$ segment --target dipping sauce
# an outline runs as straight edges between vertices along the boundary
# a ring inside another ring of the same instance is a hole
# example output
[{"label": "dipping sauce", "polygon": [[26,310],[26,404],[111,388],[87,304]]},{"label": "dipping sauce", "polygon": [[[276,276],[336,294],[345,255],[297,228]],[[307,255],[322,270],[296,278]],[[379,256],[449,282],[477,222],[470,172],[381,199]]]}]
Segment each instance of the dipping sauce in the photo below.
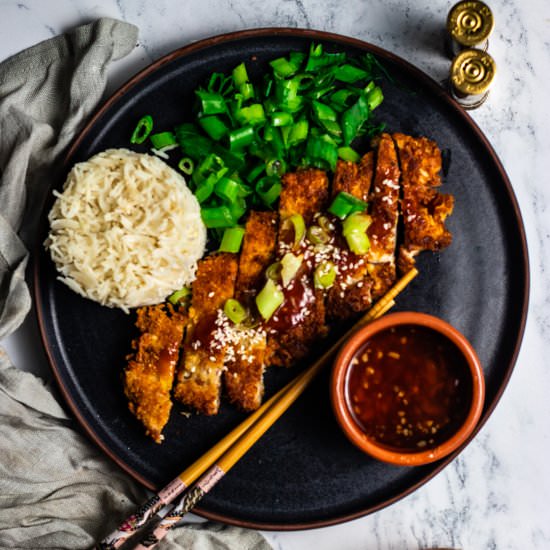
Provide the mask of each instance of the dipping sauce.
[{"label": "dipping sauce", "polygon": [[435,447],[454,434],[467,416],[472,397],[472,383],[470,371],[463,356],[455,344],[438,332],[426,327],[414,325],[398,325],[375,334],[361,346],[352,358],[345,389],[346,404],[356,423],[369,438],[386,447],[417,452]]}]

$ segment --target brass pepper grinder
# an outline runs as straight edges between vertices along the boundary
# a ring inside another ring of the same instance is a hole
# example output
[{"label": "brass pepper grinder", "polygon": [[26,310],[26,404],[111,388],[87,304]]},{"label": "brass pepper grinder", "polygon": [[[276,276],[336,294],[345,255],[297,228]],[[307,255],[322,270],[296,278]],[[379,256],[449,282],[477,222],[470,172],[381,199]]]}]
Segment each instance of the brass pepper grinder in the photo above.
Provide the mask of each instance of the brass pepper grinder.
[{"label": "brass pepper grinder", "polygon": [[459,2],[452,7],[447,18],[447,28],[448,40],[447,45],[451,57],[454,57],[464,49],[476,48],[487,52],[489,40],[488,39],[494,27],[494,20],[493,15],[489,7],[482,2],[477,1],[463,1]]},{"label": "brass pepper grinder", "polygon": [[451,65],[449,84],[451,94],[456,101],[465,109],[474,109],[480,106],[486,99],[489,93],[491,84],[496,74],[496,65],[492,57],[486,52],[475,49],[464,50],[456,56]]},{"label": "brass pepper grinder", "polygon": [[494,59],[487,53],[488,39],[494,25],[492,13],[488,6],[479,1],[460,1],[450,10],[447,20],[447,28],[449,40],[449,47],[454,56],[450,69],[449,82],[449,89],[453,98],[465,109],[474,109],[480,106],[486,100],[496,73],[496,65]]}]

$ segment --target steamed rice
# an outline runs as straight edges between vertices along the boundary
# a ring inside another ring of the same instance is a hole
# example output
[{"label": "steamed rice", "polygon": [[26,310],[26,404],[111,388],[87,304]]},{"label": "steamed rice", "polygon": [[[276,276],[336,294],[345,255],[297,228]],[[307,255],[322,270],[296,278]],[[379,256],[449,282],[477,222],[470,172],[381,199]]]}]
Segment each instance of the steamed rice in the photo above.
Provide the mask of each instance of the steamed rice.
[{"label": "steamed rice", "polygon": [[59,279],[77,293],[109,307],[119,307],[126,311],[130,308],[159,303],[172,293],[194,281],[198,261],[205,252],[206,230],[201,218],[199,204],[187,186],[184,178],[160,159],[150,155],[137,153],[124,149],[110,149],[74,166],[68,176],[62,193],[53,191],[57,198],[49,214],[50,232],[45,243],[60,274]]}]

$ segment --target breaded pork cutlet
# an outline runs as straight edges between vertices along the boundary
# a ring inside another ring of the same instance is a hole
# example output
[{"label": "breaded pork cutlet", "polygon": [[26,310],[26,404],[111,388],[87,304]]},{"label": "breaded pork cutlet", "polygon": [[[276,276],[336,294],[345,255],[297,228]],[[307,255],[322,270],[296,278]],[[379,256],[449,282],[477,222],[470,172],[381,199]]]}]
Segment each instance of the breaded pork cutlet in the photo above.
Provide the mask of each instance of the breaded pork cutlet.
[{"label": "breaded pork cutlet", "polygon": [[128,364],[124,372],[124,390],[129,403],[129,410],[145,425],[146,433],[158,444],[163,440],[162,431],[168,420],[172,405],[170,394],[186,321],[186,317],[174,311],[170,305],[160,305],[138,308],[136,325],[141,335],[132,342],[134,353],[128,356]]},{"label": "breaded pork cutlet", "polygon": [[[268,363],[274,365],[289,366],[309,353],[314,342],[327,333],[324,298],[323,291],[314,289],[313,278],[314,263],[304,260],[294,278],[283,291],[285,298],[284,302],[267,323],[268,339]],[[277,254],[280,260],[287,252],[299,256],[304,250],[294,250],[292,230],[289,237],[288,225],[284,222],[296,213],[302,216],[307,227],[311,224],[316,213],[323,211],[327,205],[329,193],[328,177],[324,171],[316,169],[309,169],[285,174],[282,179],[282,188],[279,205],[280,226],[278,236]]]},{"label": "breaded pork cutlet", "polygon": [[397,236],[397,228],[399,212],[400,172],[395,147],[390,134],[383,133],[380,137],[377,149],[376,164],[373,183],[369,197],[370,208],[369,212],[372,218],[372,222],[367,231],[370,242],[370,248],[368,254],[368,271],[373,283],[372,290],[372,299],[375,300],[384,294],[395,280],[395,259]]},{"label": "breaded pork cutlet", "polygon": [[404,230],[404,241],[399,251],[398,264],[400,271],[404,272],[415,266],[415,255],[424,250],[438,251],[450,245],[452,238],[444,223],[447,216],[451,214],[454,206],[454,196],[439,193],[435,188],[441,184],[440,175],[442,162],[440,150],[434,142],[424,137],[416,138],[399,133],[395,133],[393,137],[397,146],[402,170],[402,182],[403,190],[402,207]]},{"label": "breaded pork cutlet", "polygon": [[[372,302],[371,293],[372,282],[367,271],[367,256],[359,256],[347,252],[340,255],[341,260],[338,264],[338,274],[332,287],[328,289],[326,300],[327,315],[330,319],[342,320],[352,317],[356,314],[366,310]],[[364,155],[359,163],[349,162],[338,160],[333,180],[332,191],[333,197],[344,192],[364,201],[368,200],[373,174],[373,151]]]},{"label": "breaded pork cutlet", "polygon": [[220,402],[221,376],[226,356],[227,344],[224,340],[222,323],[226,320],[222,311],[226,301],[234,295],[237,266],[237,257],[233,254],[217,252],[199,261],[196,278],[192,285],[192,297],[189,312],[189,324],[187,329],[183,353],[177,373],[174,397],[183,403],[206,415],[217,414]]},{"label": "breaded pork cutlet", "polygon": [[[264,388],[263,380],[267,339],[265,331],[253,329],[234,330],[232,355],[226,362],[226,370],[224,374],[224,384],[229,400],[243,410],[248,411],[257,409],[261,404]],[[277,240],[277,214],[273,212],[263,212],[251,211],[245,226],[245,233],[239,259],[239,265],[235,291],[235,298],[246,307],[255,308],[253,298],[265,283],[265,270],[273,262]]]},{"label": "breaded pork cutlet", "polygon": [[329,195],[329,187],[326,173],[321,170],[312,168],[285,174],[282,179],[282,189],[279,201],[279,210],[280,220],[283,221],[293,214],[300,214],[304,219],[306,226],[308,226],[312,223],[314,215],[326,208]]}]

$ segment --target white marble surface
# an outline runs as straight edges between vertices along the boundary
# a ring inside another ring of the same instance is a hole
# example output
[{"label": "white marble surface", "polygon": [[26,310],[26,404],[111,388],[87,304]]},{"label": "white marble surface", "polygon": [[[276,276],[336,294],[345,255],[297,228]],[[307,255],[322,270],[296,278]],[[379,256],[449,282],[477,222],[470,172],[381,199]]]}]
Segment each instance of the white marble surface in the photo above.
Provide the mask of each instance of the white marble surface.
[{"label": "white marble surface", "polygon": [[[473,116],[500,156],[512,182],[524,217],[530,254],[532,278],[530,311],[522,349],[511,380],[496,410],[473,443],[437,477],[410,496],[378,513],[341,525],[303,532],[273,532],[265,534],[276,549],[293,550],[298,548],[408,550],[441,546],[468,549],[550,549],[550,524],[547,504],[550,493],[550,430],[548,422],[550,415],[550,371],[546,354],[550,339],[550,265],[550,180],[547,166],[550,152],[550,3],[546,0],[494,0],[489,2],[496,16],[496,26],[489,47],[498,65],[498,79],[488,101]],[[207,36],[247,28],[267,26],[291,26],[308,27],[354,36],[381,46],[407,59],[439,81],[447,75],[448,61],[443,54],[442,37],[446,14],[453,2],[437,0],[388,0],[384,2],[349,0],[345,5],[335,0],[195,0],[179,1],[85,0],[80,1],[0,0],[0,60],[34,43],[101,16],[117,17],[136,24],[140,29],[139,45],[129,57],[113,65],[109,90],[113,90],[137,70],[174,48]],[[49,376],[32,315],[18,331],[3,342],[16,365]]]}]

